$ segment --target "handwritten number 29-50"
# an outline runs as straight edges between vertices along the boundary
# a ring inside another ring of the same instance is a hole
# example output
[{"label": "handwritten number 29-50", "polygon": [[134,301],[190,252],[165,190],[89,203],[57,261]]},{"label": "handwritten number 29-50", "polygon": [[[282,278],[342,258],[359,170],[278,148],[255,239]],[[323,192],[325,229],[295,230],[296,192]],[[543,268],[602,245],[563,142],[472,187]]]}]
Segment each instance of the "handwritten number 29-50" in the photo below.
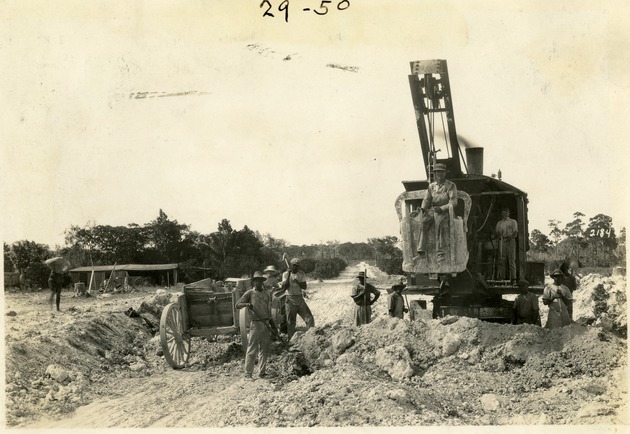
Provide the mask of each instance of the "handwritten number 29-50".
[{"label": "handwritten number 29-50", "polygon": [[[313,12],[318,15],[324,15],[328,13],[329,9],[327,5],[333,3],[333,0],[321,0],[320,5],[315,9],[313,9]],[[260,5],[260,8],[266,8],[263,14],[263,17],[269,16],[270,17],[274,17],[274,15],[271,11],[273,6],[269,0],[263,0]],[[285,0],[280,3],[278,7],[278,11],[284,12],[284,16],[285,22],[288,22],[289,12],[289,0]],[[350,5],[350,0],[342,0],[337,3],[336,8],[341,11],[348,9]],[[304,8],[303,11],[307,11],[312,10],[309,8]]]}]

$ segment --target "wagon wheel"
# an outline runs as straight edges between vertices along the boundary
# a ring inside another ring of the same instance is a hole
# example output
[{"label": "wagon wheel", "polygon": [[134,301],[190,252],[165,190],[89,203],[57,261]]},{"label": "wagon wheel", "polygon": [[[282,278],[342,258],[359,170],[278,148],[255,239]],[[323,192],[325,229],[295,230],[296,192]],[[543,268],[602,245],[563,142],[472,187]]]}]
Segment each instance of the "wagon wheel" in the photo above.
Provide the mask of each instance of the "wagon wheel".
[{"label": "wagon wheel", "polygon": [[248,341],[248,334],[250,327],[251,318],[249,312],[247,308],[244,308],[239,310],[239,325],[241,338],[243,349],[246,353]]},{"label": "wagon wheel", "polygon": [[191,343],[190,337],[184,329],[183,320],[180,307],[177,303],[170,303],[163,310],[160,322],[160,330],[161,344],[164,356],[168,364],[175,369],[180,369],[184,367],[189,358]]}]

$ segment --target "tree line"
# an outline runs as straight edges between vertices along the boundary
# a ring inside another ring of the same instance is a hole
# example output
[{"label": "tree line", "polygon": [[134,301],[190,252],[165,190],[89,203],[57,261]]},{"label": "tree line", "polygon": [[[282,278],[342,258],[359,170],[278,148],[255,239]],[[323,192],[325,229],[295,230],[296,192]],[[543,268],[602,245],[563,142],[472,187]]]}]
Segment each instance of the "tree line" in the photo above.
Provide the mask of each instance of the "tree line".
[{"label": "tree line", "polygon": [[215,232],[205,234],[192,230],[190,226],[168,217],[160,208],[157,218],[143,225],[132,223],[125,226],[96,225],[72,226],[65,231],[65,245],[52,249],[47,245],[27,240],[4,245],[4,271],[16,271],[24,276],[28,285],[46,287],[49,270],[42,262],[54,256],[62,256],[68,259],[74,267],[97,265],[178,263],[181,281],[190,282],[206,278],[221,280],[231,277],[251,276],[254,271],[273,265],[280,270],[286,268],[282,257],[285,252],[289,258],[296,257],[301,258],[303,270],[317,278],[331,278],[337,276],[347,265],[348,261],[376,259],[379,255],[374,240],[364,243],[341,243],[335,240],[313,245],[291,245],[285,240],[253,230],[246,225],[240,230],[234,229],[227,218],[220,221]]},{"label": "tree line", "polygon": [[578,211],[572,214],[572,219],[564,225],[560,220],[552,219],[548,221],[548,233],[546,234],[536,228],[530,232],[530,249],[528,253],[528,260],[543,262],[547,264],[575,260],[583,267],[610,267],[618,265],[625,266],[626,261],[625,238],[625,227],[622,227],[618,236],[613,226],[613,221],[611,217],[604,214],[598,214],[588,219],[588,222],[584,220],[585,214]]},{"label": "tree line", "polygon": [[[25,277],[27,285],[45,287],[49,272],[43,261],[54,256],[63,256],[70,260],[73,267],[96,265],[178,263],[182,282],[190,282],[206,278],[222,280],[228,277],[242,277],[273,264],[279,270],[286,268],[282,258],[285,252],[289,258],[297,257],[302,260],[302,270],[316,278],[333,278],[352,261],[370,260],[387,274],[402,274],[402,252],[399,247],[399,239],[394,236],[386,236],[356,243],[333,240],[309,245],[291,245],[285,240],[253,230],[246,225],[240,230],[234,229],[227,218],[220,221],[215,232],[204,234],[191,230],[190,226],[170,218],[160,209],[157,218],[143,225],[132,223],[125,226],[93,225],[73,226],[66,230],[64,246],[52,249],[47,245],[27,240],[4,245],[4,271],[17,271]],[[535,228],[530,234],[530,249],[527,254],[528,260],[547,263],[548,268],[556,266],[559,262],[577,260],[582,267],[608,267],[625,264],[625,227],[616,234],[611,217],[599,213],[585,222],[583,213],[575,212],[572,219],[565,224],[558,220],[548,220],[548,235]]]}]

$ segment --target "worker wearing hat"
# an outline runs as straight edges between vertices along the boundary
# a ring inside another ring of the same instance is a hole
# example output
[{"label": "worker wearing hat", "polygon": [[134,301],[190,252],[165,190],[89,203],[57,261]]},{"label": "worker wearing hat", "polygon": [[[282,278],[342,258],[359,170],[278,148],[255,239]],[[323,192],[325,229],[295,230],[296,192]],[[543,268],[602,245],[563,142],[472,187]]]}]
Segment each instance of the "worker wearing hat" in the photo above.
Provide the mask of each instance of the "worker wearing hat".
[{"label": "worker wearing hat", "polygon": [[263,271],[264,275],[266,279],[264,283],[265,288],[272,291],[279,289],[279,283],[278,272],[274,265],[268,265]]},{"label": "worker wearing hat", "polygon": [[270,332],[268,327],[275,327],[271,319],[271,293],[264,290],[263,282],[267,279],[257,270],[252,277],[254,288],[246,291],[236,304],[237,309],[247,308],[250,310],[251,318],[245,361],[245,377],[251,380],[256,359],[258,356],[259,378],[266,377],[266,366],[270,345]]},{"label": "worker wearing hat", "polygon": [[281,331],[286,332],[286,321],[283,320],[286,316],[285,300],[282,295],[278,296],[277,294],[282,292],[280,285],[279,273],[274,265],[269,265],[262,271],[267,279],[264,283],[265,288],[272,296],[272,318]]},{"label": "worker wearing hat", "polygon": [[371,321],[371,317],[372,311],[371,306],[377,301],[380,296],[380,291],[370,284],[366,282],[366,277],[365,272],[359,272],[357,276],[358,283],[355,283],[352,289],[351,296],[355,303],[354,318],[355,316],[355,324],[358,326],[372,322]]},{"label": "worker wearing hat", "polygon": [[540,325],[540,319],[538,297],[529,291],[529,282],[526,280],[521,280],[517,283],[521,293],[515,299],[513,307],[513,317],[512,324],[533,324]]},{"label": "worker wearing hat", "polygon": [[405,306],[404,297],[403,299],[402,292],[406,286],[402,281],[392,286],[392,290],[388,297],[388,310],[389,316],[401,319],[405,318],[403,314],[408,312],[408,310]]},{"label": "worker wearing hat", "polygon": [[[304,272],[300,270],[300,261],[297,257],[290,260],[290,268],[283,273],[282,280],[280,284],[282,290],[286,290],[287,294],[286,299],[287,333],[289,341],[295,332],[296,324],[296,320],[298,315],[303,319],[306,324],[307,328],[315,327],[314,318],[304,298],[302,291],[306,289],[307,285]],[[283,293],[275,293],[278,297]]]},{"label": "worker wearing hat", "polygon": [[553,279],[553,283],[546,285],[543,292],[542,298],[543,304],[549,306],[549,312],[545,328],[559,328],[571,324],[571,319],[568,312],[568,305],[572,303],[573,299],[571,293],[567,287],[561,283],[563,275],[559,269],[555,269],[550,275]]},{"label": "worker wearing hat", "polygon": [[448,228],[449,206],[455,207],[457,204],[457,188],[454,183],[446,179],[446,166],[442,163],[435,163],[433,167],[433,173],[436,181],[430,183],[427,189],[426,195],[422,203],[421,208],[423,213],[422,220],[422,229],[420,234],[417,252],[420,256],[426,255],[427,246],[427,230],[434,225],[438,234],[436,250],[443,253],[449,234]]},{"label": "worker wearing hat", "polygon": [[[560,265],[559,269],[563,275],[562,278],[562,284],[567,287],[572,294],[576,290],[578,285],[577,280],[570,270],[570,265],[568,262],[564,262]],[[572,320],[573,318],[573,300],[567,307],[569,315]]]},{"label": "worker wearing hat", "polygon": [[54,309],[53,301],[56,305],[56,310],[60,312],[60,304],[61,294],[65,279],[68,275],[71,265],[69,261],[62,257],[54,257],[43,262],[50,268],[51,272],[49,276],[48,283],[51,294],[49,299],[49,303],[52,309]]}]

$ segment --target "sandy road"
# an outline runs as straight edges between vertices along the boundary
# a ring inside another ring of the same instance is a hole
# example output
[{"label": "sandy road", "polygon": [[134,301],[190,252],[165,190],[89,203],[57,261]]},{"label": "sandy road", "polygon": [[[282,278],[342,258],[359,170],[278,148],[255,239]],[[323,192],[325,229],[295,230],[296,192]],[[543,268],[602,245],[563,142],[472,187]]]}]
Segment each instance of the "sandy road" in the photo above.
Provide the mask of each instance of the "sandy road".
[{"label": "sandy road", "polygon": [[241,379],[240,373],[229,375],[214,375],[207,371],[181,371],[169,370],[151,377],[120,380],[113,385],[110,395],[79,408],[69,418],[60,420],[41,420],[36,423],[20,426],[26,428],[113,428],[180,427],[207,426],[217,422],[217,416],[212,410],[218,402],[243,393],[248,393],[261,386]]}]

